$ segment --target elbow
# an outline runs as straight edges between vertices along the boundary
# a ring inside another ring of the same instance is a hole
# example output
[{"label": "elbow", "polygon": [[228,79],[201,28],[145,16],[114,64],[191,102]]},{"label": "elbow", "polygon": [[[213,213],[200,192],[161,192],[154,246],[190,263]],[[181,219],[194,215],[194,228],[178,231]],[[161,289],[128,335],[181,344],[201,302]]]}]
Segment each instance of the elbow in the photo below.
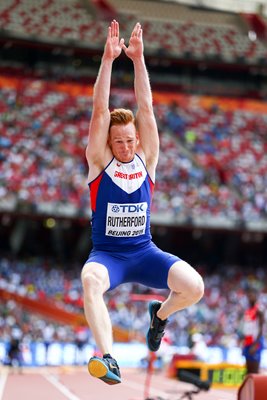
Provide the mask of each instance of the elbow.
[{"label": "elbow", "polygon": [[139,104],[138,109],[136,115],[137,120],[145,120],[147,125],[156,123],[155,122],[155,116],[153,108],[153,106],[148,104],[145,104],[141,106]]}]

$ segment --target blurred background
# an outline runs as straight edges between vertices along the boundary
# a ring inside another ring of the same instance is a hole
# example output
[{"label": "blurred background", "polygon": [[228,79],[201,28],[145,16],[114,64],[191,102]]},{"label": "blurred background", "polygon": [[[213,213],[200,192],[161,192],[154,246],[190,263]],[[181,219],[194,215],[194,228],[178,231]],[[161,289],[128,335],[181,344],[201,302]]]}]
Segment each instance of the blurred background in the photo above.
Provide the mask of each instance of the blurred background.
[{"label": "blurred background", "polygon": [[[0,0],[0,315],[0,359],[3,364],[10,363],[9,344],[19,344],[20,354],[19,362],[25,365],[66,364],[84,364],[96,349],[83,315],[80,271],[91,249],[90,232],[90,208],[85,150],[92,105],[92,94],[110,21],[115,18],[120,22],[121,36],[128,42],[133,27],[138,20],[143,28],[146,61],[154,97],[154,107],[159,129],[161,148],[151,219],[153,239],[163,249],[178,255],[193,265],[203,276],[207,289],[201,302],[172,317],[165,338],[165,356],[190,353],[201,339],[206,350],[205,361],[244,363],[241,352],[243,315],[247,305],[246,290],[251,285],[258,290],[260,304],[266,309],[267,223],[267,7],[263,1],[211,0],[164,1],[114,0]],[[150,297],[167,295],[164,291],[149,290],[141,285],[126,284],[109,293],[106,298],[111,313],[118,356],[123,365],[137,365],[146,354],[144,337],[148,324],[147,302]],[[125,56],[114,62],[110,108],[121,106],[135,110],[132,64]],[[131,356],[125,359],[124,345],[133,344]],[[267,355],[265,350],[261,367],[267,367]]]}]

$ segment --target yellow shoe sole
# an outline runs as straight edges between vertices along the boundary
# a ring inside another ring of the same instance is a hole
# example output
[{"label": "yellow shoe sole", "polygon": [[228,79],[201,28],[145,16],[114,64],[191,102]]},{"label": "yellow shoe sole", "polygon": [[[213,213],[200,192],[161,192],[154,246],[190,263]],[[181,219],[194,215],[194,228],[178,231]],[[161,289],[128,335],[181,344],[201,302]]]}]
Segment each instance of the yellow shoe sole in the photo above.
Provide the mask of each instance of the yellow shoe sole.
[{"label": "yellow shoe sole", "polygon": [[91,376],[98,378],[104,377],[107,374],[108,370],[108,369],[101,361],[97,360],[90,360],[88,364],[88,370]]}]

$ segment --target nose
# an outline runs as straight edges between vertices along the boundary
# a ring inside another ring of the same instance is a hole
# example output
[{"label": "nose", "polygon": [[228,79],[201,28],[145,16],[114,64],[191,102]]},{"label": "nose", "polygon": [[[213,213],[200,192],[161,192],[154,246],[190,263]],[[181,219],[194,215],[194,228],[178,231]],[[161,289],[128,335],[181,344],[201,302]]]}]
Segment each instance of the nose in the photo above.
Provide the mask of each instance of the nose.
[{"label": "nose", "polygon": [[127,150],[128,148],[128,147],[127,143],[122,143],[121,147],[123,150]]}]

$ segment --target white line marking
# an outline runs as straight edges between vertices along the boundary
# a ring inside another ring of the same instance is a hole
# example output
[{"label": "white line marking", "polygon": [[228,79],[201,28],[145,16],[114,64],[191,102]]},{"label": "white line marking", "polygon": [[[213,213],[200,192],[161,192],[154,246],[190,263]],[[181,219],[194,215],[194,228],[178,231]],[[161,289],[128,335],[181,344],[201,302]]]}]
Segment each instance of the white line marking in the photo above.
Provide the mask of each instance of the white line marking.
[{"label": "white line marking", "polygon": [[[144,392],[144,384],[136,383],[135,381],[123,379],[122,384],[123,385],[135,390],[136,390],[139,392]],[[151,395],[166,396],[166,392],[159,390],[156,389],[152,387],[150,387],[149,394]]]},{"label": "white line marking", "polygon": [[80,400],[77,396],[70,392],[70,391],[66,386],[59,382],[55,376],[49,375],[44,375],[43,373],[43,377],[59,390],[61,393],[65,395],[67,399],[72,400]]},{"label": "white line marking", "polygon": [[7,372],[3,372],[2,374],[1,372],[0,379],[0,400],[3,398],[4,388],[5,390],[5,385],[7,380],[8,374]]},{"label": "white line marking", "polygon": [[[216,395],[222,396],[216,400],[232,400],[236,399],[236,394],[228,392],[225,390],[211,389],[211,393],[207,391],[207,398],[211,399],[212,398]],[[139,392],[144,392],[144,384],[138,383],[132,380],[127,379],[123,379],[122,381],[122,385],[126,386]],[[167,394],[168,396],[169,382],[166,388],[166,391],[157,389],[152,384],[148,391],[150,396],[161,396],[164,398]],[[182,391],[187,391],[193,389],[191,388],[196,389],[193,385],[188,385],[188,387],[183,387]],[[177,388],[177,394],[181,392],[181,388]]]}]

